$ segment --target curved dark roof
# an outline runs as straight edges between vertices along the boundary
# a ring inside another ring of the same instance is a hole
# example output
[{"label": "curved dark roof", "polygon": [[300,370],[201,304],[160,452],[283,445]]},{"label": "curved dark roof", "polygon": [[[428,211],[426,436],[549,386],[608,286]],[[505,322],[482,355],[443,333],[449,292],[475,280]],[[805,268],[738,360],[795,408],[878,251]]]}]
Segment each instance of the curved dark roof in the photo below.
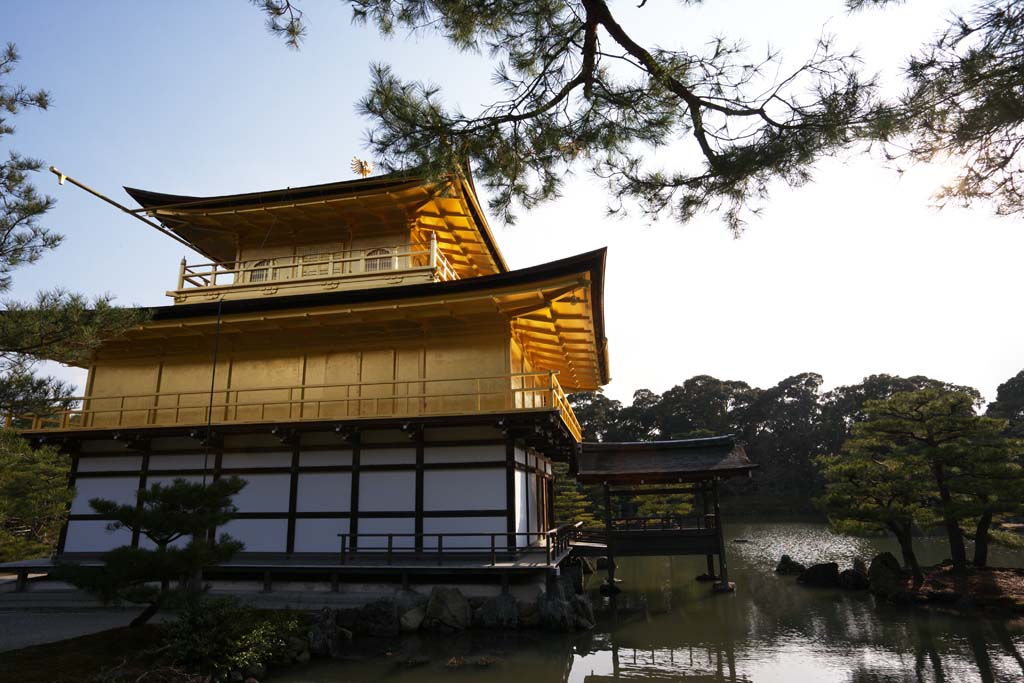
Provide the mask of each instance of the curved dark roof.
[{"label": "curved dark roof", "polygon": [[731,435],[696,439],[637,442],[587,442],[582,445],[582,450],[577,456],[577,479],[584,483],[664,483],[744,476],[758,466],[749,460],[742,445]]}]

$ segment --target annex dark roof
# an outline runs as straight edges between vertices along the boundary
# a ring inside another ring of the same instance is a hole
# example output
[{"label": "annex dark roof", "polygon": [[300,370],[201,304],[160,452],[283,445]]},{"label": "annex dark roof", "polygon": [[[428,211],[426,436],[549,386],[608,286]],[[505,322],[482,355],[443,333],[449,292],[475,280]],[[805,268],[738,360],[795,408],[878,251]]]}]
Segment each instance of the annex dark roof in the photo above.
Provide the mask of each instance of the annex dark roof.
[{"label": "annex dark roof", "polygon": [[586,442],[577,456],[576,478],[583,483],[661,483],[694,481],[742,476],[758,466],[749,460],[742,445],[738,444],[732,434],[707,438],[642,442]]}]

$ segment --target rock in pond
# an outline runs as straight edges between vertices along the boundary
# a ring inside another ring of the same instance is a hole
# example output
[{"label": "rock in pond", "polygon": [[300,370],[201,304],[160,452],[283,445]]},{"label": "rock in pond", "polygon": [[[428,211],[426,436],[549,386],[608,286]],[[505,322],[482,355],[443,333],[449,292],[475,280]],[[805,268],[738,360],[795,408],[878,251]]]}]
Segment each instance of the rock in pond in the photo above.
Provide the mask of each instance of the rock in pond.
[{"label": "rock in pond", "polygon": [[793,560],[788,554],[783,554],[775,570],[776,573],[784,575],[798,575],[806,571],[806,567],[802,564]]},{"label": "rock in pond", "polygon": [[840,587],[847,590],[865,590],[869,588],[869,580],[865,574],[855,569],[848,569],[841,572],[838,577]]},{"label": "rock in pond", "polygon": [[882,597],[893,599],[900,598],[906,591],[905,581],[901,567],[898,561],[892,553],[886,552],[875,556],[871,561],[868,573],[871,592]]},{"label": "rock in pond", "polygon": [[401,590],[395,593],[394,599],[399,622],[400,631],[408,633],[414,632],[419,629],[426,615],[427,596],[413,590]]},{"label": "rock in pond", "polygon": [[474,622],[485,628],[514,629],[519,625],[519,605],[515,597],[507,593],[502,593],[496,596],[487,599],[474,614]]},{"label": "rock in pond", "polygon": [[426,612],[422,627],[433,630],[461,631],[470,628],[472,621],[472,612],[469,602],[459,590],[453,587],[435,586],[432,590],[426,606]]},{"label": "rock in pond", "polygon": [[381,598],[365,605],[359,612],[360,621],[359,626],[361,632],[373,637],[387,638],[397,636],[400,631],[398,612],[395,599],[390,598]]},{"label": "rock in pond", "polygon": [[839,573],[838,564],[833,562],[812,565],[803,572],[797,578],[797,582],[808,587],[813,587],[830,588],[839,586]]}]

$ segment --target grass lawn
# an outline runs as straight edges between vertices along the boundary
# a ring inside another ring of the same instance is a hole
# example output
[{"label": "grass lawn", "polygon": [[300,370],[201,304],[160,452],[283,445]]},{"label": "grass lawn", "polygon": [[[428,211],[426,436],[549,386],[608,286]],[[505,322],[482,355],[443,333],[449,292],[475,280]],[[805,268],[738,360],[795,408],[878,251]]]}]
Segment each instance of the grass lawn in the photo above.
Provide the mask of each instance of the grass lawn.
[{"label": "grass lawn", "polygon": [[124,627],[56,642],[33,646],[22,649],[0,653],[0,683],[82,683],[89,680],[102,670],[118,665],[126,659],[135,659],[143,651],[158,645],[161,638],[160,626],[146,625],[139,628]]}]

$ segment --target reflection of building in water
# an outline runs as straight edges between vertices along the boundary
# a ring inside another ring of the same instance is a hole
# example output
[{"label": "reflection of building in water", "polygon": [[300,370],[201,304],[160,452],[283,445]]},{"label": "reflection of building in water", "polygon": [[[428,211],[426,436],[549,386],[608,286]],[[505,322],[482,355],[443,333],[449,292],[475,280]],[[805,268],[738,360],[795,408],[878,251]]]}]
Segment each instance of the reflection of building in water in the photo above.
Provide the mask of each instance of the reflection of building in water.
[{"label": "reflection of building in water", "polygon": [[610,674],[589,674],[583,680],[587,683],[602,683],[627,680],[641,680],[648,683],[745,683],[751,680],[744,676],[737,676],[735,658],[731,645],[718,647],[706,646],[672,647],[664,648],[619,646],[614,637],[611,646],[612,670]]}]

